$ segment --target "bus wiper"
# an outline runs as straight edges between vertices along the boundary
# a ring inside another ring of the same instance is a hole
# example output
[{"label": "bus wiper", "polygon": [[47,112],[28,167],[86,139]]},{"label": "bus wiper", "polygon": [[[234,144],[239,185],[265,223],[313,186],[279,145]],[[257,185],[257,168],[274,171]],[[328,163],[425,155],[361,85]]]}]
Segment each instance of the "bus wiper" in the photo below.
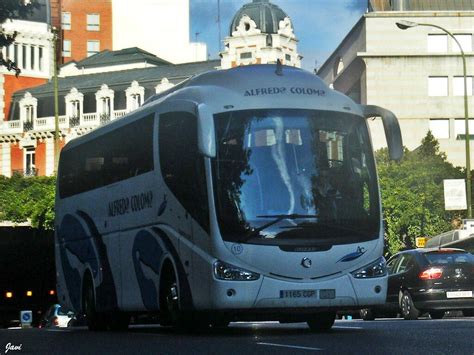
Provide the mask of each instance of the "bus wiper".
[{"label": "bus wiper", "polygon": [[254,237],[259,236],[260,232],[265,229],[285,219],[293,219],[314,218],[318,218],[320,215],[311,214],[307,215],[303,214],[277,214],[273,215],[260,215],[256,218],[274,218],[273,220],[257,228],[250,230],[241,240],[241,242],[245,242]]},{"label": "bus wiper", "polygon": [[331,230],[343,231],[344,232],[353,233],[359,235],[365,235],[364,231],[357,230],[353,228],[346,227],[339,225],[332,224],[321,222],[316,223],[318,224],[311,225],[307,225],[301,224],[294,226],[283,226],[280,228],[285,229],[293,229],[298,228],[303,229],[307,228],[309,229],[322,227],[323,228],[327,228]]}]

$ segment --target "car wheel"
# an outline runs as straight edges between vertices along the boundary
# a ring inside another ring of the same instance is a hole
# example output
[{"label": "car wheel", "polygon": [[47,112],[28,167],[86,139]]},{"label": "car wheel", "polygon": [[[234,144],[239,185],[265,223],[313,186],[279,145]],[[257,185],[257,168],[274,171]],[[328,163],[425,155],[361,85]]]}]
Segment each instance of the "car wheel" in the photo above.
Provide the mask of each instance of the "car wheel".
[{"label": "car wheel", "polygon": [[336,316],[336,312],[322,312],[320,313],[314,314],[312,319],[308,320],[307,323],[312,332],[325,332],[329,331],[332,327],[335,321]]},{"label": "car wheel", "polygon": [[416,320],[420,314],[420,311],[416,308],[408,291],[404,291],[400,298],[400,307],[403,318],[407,320]]},{"label": "car wheel", "polygon": [[89,330],[94,331],[102,331],[107,329],[107,325],[103,314],[96,311],[96,306],[94,291],[92,281],[89,276],[87,277],[84,285],[84,290],[83,303],[84,301],[83,309],[86,316],[87,324]]},{"label": "car wheel", "polygon": [[431,311],[429,312],[431,319],[442,319],[445,313],[445,311]]},{"label": "car wheel", "polygon": [[474,317],[474,309],[465,309],[462,311],[464,316],[467,317]]},{"label": "car wheel", "polygon": [[375,316],[373,311],[372,310],[368,308],[363,308],[365,309],[361,309],[359,313],[360,313],[360,317],[365,321],[368,321],[375,320]]}]

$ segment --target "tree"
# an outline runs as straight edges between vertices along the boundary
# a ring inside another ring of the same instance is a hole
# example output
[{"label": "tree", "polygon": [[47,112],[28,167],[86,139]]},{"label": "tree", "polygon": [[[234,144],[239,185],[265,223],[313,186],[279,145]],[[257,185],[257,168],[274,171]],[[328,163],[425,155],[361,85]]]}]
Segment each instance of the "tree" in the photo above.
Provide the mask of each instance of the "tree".
[{"label": "tree", "polygon": [[[15,42],[15,39],[17,35],[16,31],[12,33],[7,33],[2,25],[8,20],[15,18],[23,19],[33,12],[34,9],[39,7],[37,0],[0,0],[0,49],[10,45]],[[15,71],[15,75],[18,76],[21,72],[16,63],[8,58],[4,58],[2,53],[0,50],[0,66],[5,66],[10,71]]]},{"label": "tree", "polygon": [[6,220],[19,223],[29,221],[33,227],[41,229],[50,230],[54,229],[55,177],[24,177],[20,175],[14,175],[11,179],[0,175],[0,220]]},{"label": "tree", "polygon": [[415,248],[415,238],[421,236],[435,235],[453,229],[452,223],[462,217],[461,211],[444,211],[443,179],[464,178],[463,171],[447,161],[446,154],[439,151],[439,144],[429,131],[418,148],[412,151],[405,149],[404,157],[401,162],[389,161],[387,148],[376,152],[382,199],[383,210],[385,222],[385,232],[387,253],[392,254],[402,249]]}]

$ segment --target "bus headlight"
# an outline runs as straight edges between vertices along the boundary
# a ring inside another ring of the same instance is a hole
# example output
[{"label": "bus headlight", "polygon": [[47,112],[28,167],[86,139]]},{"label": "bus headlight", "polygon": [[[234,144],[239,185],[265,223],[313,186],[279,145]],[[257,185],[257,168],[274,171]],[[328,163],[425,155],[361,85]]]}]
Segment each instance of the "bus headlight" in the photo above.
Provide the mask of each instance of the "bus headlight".
[{"label": "bus headlight", "polygon": [[386,261],[383,256],[375,261],[355,271],[351,272],[352,276],[359,279],[364,278],[373,278],[382,277],[387,275]]},{"label": "bus headlight", "polygon": [[217,279],[221,280],[232,281],[253,281],[259,279],[260,275],[258,273],[254,273],[244,269],[231,265],[218,260],[214,263],[213,267],[214,275]]}]

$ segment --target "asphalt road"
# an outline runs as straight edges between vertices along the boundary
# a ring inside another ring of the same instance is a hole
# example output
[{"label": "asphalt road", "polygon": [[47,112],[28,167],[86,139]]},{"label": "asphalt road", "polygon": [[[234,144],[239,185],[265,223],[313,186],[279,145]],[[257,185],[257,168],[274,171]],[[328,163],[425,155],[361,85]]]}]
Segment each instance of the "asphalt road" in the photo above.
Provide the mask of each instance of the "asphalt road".
[{"label": "asphalt road", "polygon": [[374,321],[350,320],[337,320],[331,332],[318,334],[310,332],[305,323],[289,324],[279,324],[274,322],[254,323],[232,323],[228,329],[212,330],[190,334],[176,334],[171,329],[153,325],[143,326],[133,326],[126,332],[89,332],[85,327],[57,329],[0,329],[0,354],[22,354],[26,353],[41,354],[226,354],[307,354],[311,353],[330,354],[450,354],[474,355],[474,317],[469,318],[449,318],[440,320],[422,319],[415,321],[407,321],[400,319],[383,319]]}]

